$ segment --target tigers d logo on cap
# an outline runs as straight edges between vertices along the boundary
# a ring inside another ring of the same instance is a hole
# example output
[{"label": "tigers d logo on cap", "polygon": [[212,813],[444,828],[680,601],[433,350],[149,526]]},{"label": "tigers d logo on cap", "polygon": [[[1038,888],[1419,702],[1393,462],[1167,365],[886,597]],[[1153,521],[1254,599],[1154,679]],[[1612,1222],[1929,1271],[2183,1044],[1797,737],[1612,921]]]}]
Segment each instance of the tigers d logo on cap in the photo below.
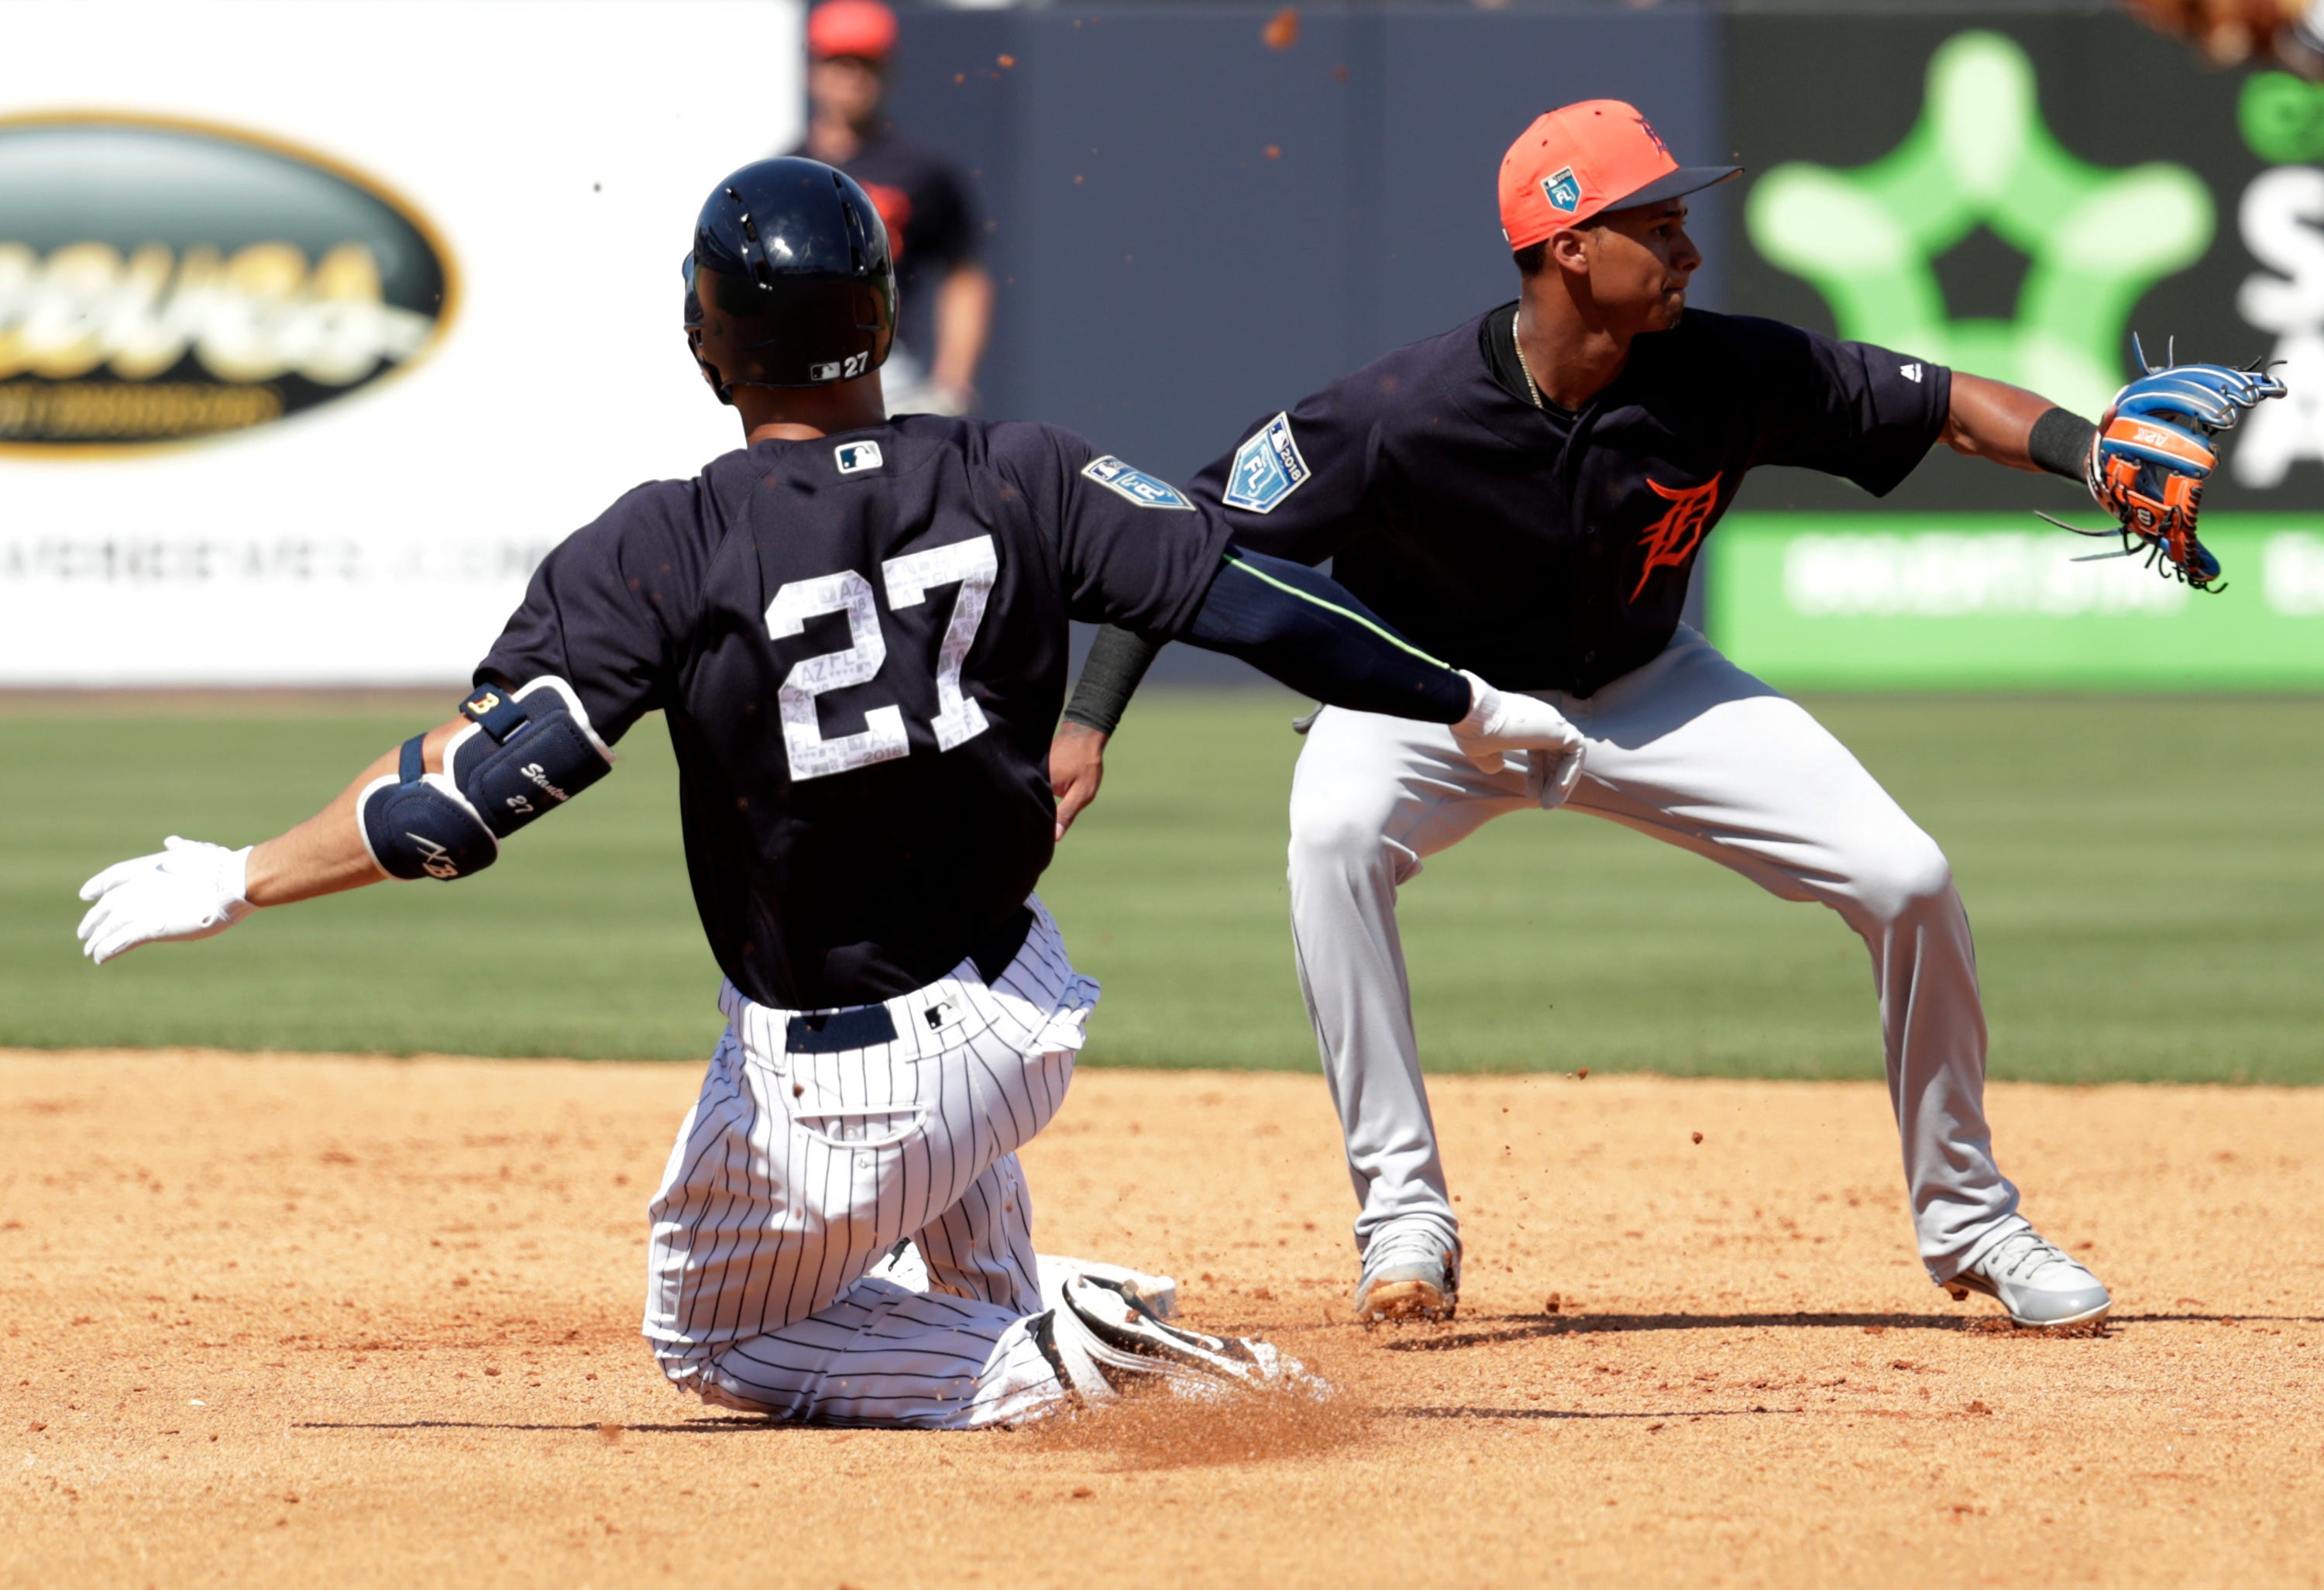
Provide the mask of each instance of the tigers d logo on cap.
[{"label": "tigers d logo on cap", "polygon": [[1664,201],[1725,180],[1739,173],[1740,166],[1680,167],[1644,115],[1624,101],[1595,100],[1569,105],[1539,116],[1510,147],[1503,160],[1499,187],[1502,226],[1512,250],[1526,248],[1555,232],[1606,211]]}]

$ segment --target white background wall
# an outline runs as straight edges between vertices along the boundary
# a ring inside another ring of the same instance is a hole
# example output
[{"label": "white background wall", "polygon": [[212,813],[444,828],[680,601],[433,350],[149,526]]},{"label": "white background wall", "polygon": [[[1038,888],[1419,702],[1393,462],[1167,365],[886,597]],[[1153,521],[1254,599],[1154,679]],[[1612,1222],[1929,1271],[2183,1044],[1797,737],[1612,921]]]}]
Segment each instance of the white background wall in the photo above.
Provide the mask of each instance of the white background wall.
[{"label": "white background wall", "polygon": [[464,681],[504,621],[539,554],[641,480],[688,475],[741,439],[731,412],[707,395],[680,341],[678,268],[699,201],[724,172],[794,143],[800,130],[802,6],[794,0],[70,0],[0,5],[0,116],[77,109],[194,117],[286,139],[356,167],[414,204],[447,245],[462,286],[449,333],[412,369],[301,415],[181,449],[78,460],[0,453],[0,686]]}]

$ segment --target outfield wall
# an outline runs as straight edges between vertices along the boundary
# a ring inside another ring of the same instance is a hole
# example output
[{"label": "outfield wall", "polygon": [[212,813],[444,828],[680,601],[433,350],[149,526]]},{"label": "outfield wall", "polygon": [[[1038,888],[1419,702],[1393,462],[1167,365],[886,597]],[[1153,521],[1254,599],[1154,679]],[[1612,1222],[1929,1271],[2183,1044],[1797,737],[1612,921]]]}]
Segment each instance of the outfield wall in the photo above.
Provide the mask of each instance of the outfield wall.
[{"label": "outfield wall", "polygon": [[2281,73],[2215,70],[2117,14],[2034,16],[2001,8],[1985,14],[1754,16],[1732,23],[1730,108],[1736,145],[1758,162],[1730,242],[1732,304],[2029,386],[2093,417],[2130,374],[2133,332],[2150,356],[2280,363],[2292,393],[2250,415],[2206,490],[2204,532],[2227,569],[2227,588],[2214,597],[2156,578],[2130,560],[2071,561],[2116,550],[2109,541],[2078,542],[2033,518],[2036,507],[2086,526],[2103,523],[2074,484],[2026,477],[1941,452],[1877,505],[1845,483],[1792,470],[1762,472],[1711,541],[1711,625],[1738,657],[1784,686],[2316,689],[2324,677],[2324,93]]},{"label": "outfield wall", "polygon": [[[1752,173],[1699,204],[1699,304],[1771,314],[2032,385],[2089,411],[2128,374],[2128,333],[2200,356],[2281,358],[2296,395],[2257,414],[2209,494],[2233,589],[2194,599],[2120,561],[2085,565],[2030,509],[2091,518],[2072,486],[1939,456],[1886,503],[1803,471],[1761,471],[1706,551],[1713,634],[1782,685],[2317,685],[2324,649],[2324,95],[2277,74],[2213,71],[2111,11],[1775,15],[1702,10],[1310,9],[1270,28],[1277,6],[1173,5],[909,12],[892,96],[899,124],[973,169],[1001,295],[985,410],[1067,423],[1156,472],[1183,476],[1226,448],[1240,426],[1393,345],[1452,323],[1514,291],[1493,218],[1491,172],[1510,132],[1547,104],[1602,94],[1635,99],[1685,159],[1741,158]],[[542,550],[638,479],[686,473],[733,440],[675,344],[675,265],[705,174],[790,143],[801,123],[797,0],[606,0],[580,4],[78,0],[12,5],[0,69],[0,685],[404,682],[464,677]],[[703,90],[705,41],[756,82]]]},{"label": "outfield wall", "polygon": [[[800,8],[790,0],[604,0],[553,6],[474,0],[74,0],[7,5],[0,59],[0,684],[28,685],[465,681],[547,548],[641,479],[687,473],[733,442],[732,421],[704,393],[679,340],[680,263],[699,197],[721,170],[796,140],[801,122]],[[764,63],[759,93],[705,92],[704,42],[711,37]]]}]

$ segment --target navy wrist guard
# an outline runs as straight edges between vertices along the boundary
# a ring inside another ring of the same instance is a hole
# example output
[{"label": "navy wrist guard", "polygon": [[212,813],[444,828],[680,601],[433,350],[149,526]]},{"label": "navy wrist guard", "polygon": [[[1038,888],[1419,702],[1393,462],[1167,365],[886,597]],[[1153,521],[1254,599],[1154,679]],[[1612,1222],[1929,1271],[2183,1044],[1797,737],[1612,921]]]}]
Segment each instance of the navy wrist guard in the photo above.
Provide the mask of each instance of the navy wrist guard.
[{"label": "navy wrist guard", "polygon": [[1162,646],[1160,642],[1111,624],[1099,630],[1062,716],[1108,735],[1116,730],[1132,696]]}]

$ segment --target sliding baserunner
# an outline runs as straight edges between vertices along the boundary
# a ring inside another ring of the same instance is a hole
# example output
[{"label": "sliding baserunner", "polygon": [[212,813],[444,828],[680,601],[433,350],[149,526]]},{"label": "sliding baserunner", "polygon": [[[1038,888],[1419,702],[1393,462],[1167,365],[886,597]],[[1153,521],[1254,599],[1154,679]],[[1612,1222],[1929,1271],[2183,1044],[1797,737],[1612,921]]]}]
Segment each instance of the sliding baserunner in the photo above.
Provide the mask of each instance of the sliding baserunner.
[{"label": "sliding baserunner", "polygon": [[1042,1285],[1018,1151],[1059,1108],[1098,987],[1076,973],[1032,888],[1052,856],[1054,814],[1044,756],[1064,697],[1068,618],[1117,622],[1234,654],[1342,706],[1432,722],[1486,763],[1507,749],[1572,749],[1572,731],[1555,712],[1419,654],[1312,570],[1229,550],[1225,523],[1168,485],[1048,426],[884,415],[880,371],[894,334],[895,282],[881,218],[854,181],[813,161],[780,158],[736,171],[706,201],[687,263],[687,333],[704,377],[740,413],[748,442],[689,480],[641,485],[548,556],[455,718],[380,758],[315,818],[244,850],[180,841],[92,878],[79,937],[99,964],[145,943],[218,933],[253,911],[393,878],[460,880],[493,863],[502,842],[605,776],[615,743],[649,710],[664,713],[678,760],[687,865],[731,1019],[654,1199],[645,1332],[668,1378],[711,1402],[798,1420],[945,1428],[1010,1422],[1147,1379],[1276,1382],[1297,1374],[1268,1345],[1174,1328],[1128,1272],[1094,1266]]}]

